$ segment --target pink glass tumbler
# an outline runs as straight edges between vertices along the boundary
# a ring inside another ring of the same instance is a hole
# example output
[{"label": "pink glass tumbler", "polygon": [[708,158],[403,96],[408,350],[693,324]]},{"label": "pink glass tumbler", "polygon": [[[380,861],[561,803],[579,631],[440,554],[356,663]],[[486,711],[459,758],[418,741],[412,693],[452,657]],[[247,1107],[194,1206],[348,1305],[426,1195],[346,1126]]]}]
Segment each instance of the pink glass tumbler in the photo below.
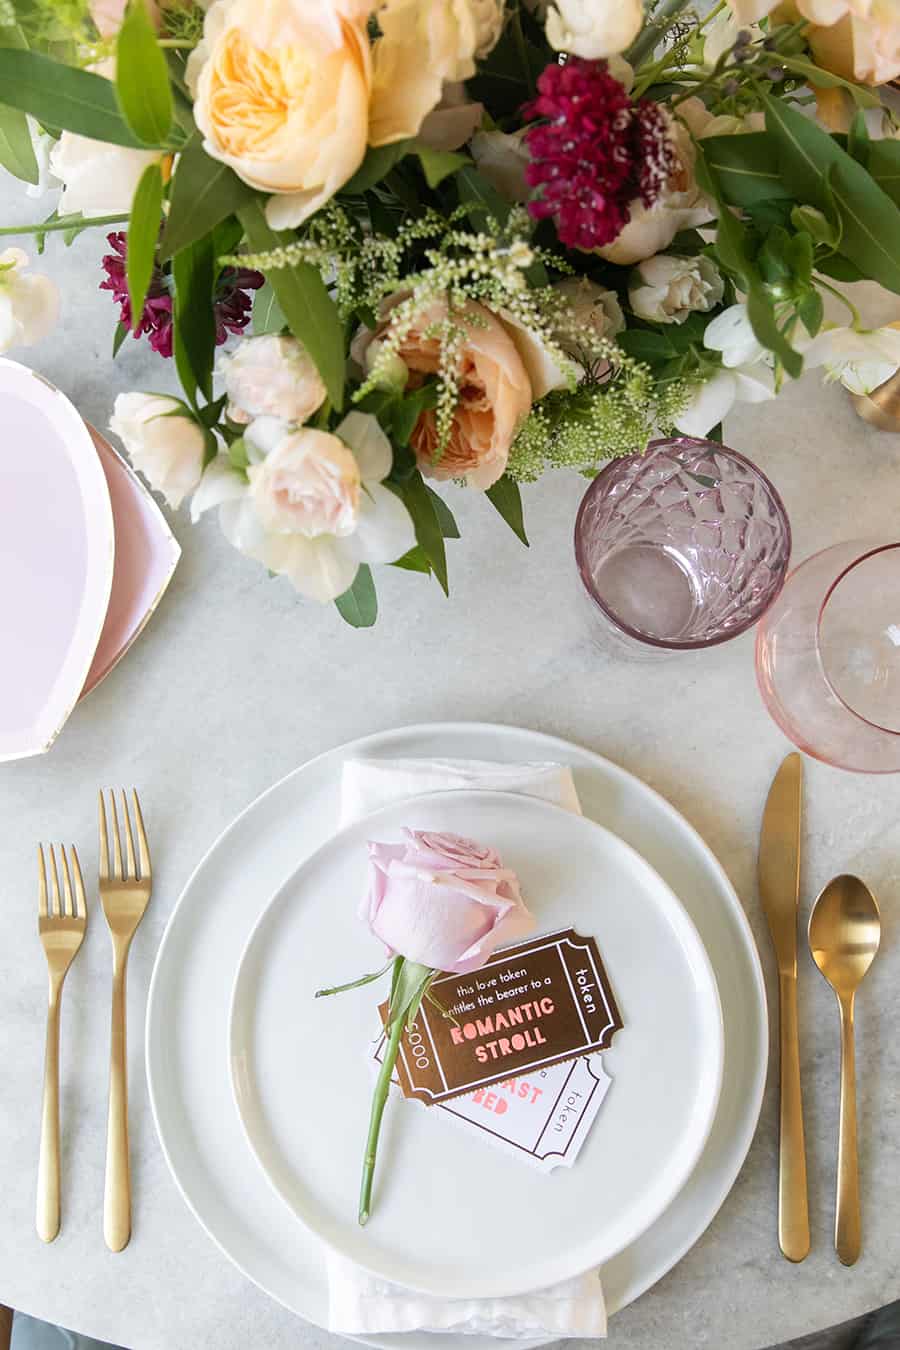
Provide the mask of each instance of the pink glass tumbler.
[{"label": "pink glass tumbler", "polygon": [[757,638],[757,674],[760,689],[768,710],[787,736],[805,752],[835,766],[860,772],[887,773],[900,771],[900,542],[874,540],[848,542],[833,546],[809,558],[790,574],[780,596],[759,627]]},{"label": "pink glass tumbler", "polygon": [[633,655],[703,649],[729,640],[755,624],[778,595],[787,571],[791,545],[790,525],[779,495],[764,474],[744,456],[717,443],[685,437],[652,441],[645,454],[612,460],[591,483],[580,506],[575,529],[576,561],[598,632],[624,644]]}]

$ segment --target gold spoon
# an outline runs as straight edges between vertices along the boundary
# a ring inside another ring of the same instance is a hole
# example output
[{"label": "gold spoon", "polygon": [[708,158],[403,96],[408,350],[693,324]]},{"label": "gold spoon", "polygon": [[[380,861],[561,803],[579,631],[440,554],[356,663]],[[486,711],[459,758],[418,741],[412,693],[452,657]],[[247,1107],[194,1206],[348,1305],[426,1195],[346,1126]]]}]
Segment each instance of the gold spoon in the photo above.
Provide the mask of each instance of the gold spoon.
[{"label": "gold spoon", "polygon": [[809,944],[813,959],[837,996],[841,1014],[841,1077],[839,1143],[835,1224],[835,1247],[842,1264],[853,1265],[859,1256],[861,1237],[858,1166],[854,1033],[854,1002],[856,990],[873,961],[880,945],[881,923],[877,902],[868,887],[854,875],[841,875],[831,880],[821,892],[813,908],[809,923]]}]

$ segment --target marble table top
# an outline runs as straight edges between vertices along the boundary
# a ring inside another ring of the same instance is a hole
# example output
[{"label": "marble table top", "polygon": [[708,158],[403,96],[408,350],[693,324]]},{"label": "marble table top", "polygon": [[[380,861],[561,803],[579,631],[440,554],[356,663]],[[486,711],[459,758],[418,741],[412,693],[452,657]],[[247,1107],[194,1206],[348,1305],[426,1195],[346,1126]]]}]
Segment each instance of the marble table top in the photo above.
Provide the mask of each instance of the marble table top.
[{"label": "marble table top", "polygon": [[[441,718],[513,722],[574,739],[620,763],[666,795],[708,839],[741,895],[761,947],[771,995],[773,969],[754,881],[758,821],[770,778],[788,746],[761,704],[755,684],[752,634],[702,654],[637,665],[592,644],[577,599],[570,533],[584,481],[559,473],[524,492],[532,548],[526,553],[480,497],[454,493],[463,538],[450,546],[451,600],[417,576],[386,568],[378,583],[382,614],[370,633],[347,629],[332,608],[313,608],[225,544],[213,517],[192,528],[183,511],[172,520],[185,552],[169,593],[134,650],[75,713],[49,755],[0,767],[0,1302],[133,1350],[326,1349],[339,1340],[287,1313],[245,1280],[201,1230],[176,1191],[154,1133],[143,1074],[142,1019],[154,955],[168,915],[197,860],[235,814],[259,792],[307,758],[337,743],[381,728]],[[777,1141],[775,1081],[770,1079],[757,1138],[733,1191],[703,1238],[662,1282],[611,1322],[610,1342],[623,1350],[753,1350],[833,1324],[900,1296],[900,1109],[895,1087],[900,1069],[896,991],[900,977],[900,777],[866,778],[808,765],[803,904],[837,871],[858,870],[882,900],[886,939],[858,1005],[858,1060],[864,1251],[855,1269],[840,1267],[831,1245],[838,1101],[838,1020],[830,992],[805,954],[800,965],[803,1059],[813,1250],[805,1264],[791,1267],[778,1253],[775,1230]],[[133,1240],[121,1256],[106,1251],[101,1232],[108,1043],[108,938],[96,915],[66,994],[63,1018],[64,1228],[54,1245],[42,1246],[33,1225],[45,991],[45,962],[36,938],[35,841],[74,840],[93,858],[97,785],[139,783],[154,846],[155,896],[133,948],[129,981],[131,1108],[135,1217]],[[780,487],[793,522],[796,560],[840,538],[896,531],[900,498],[900,439],[862,425],[840,387],[824,387],[814,372],[772,404],[740,409],[727,423],[727,440],[758,461]],[[49,377],[102,429],[120,390],[172,388],[173,372],[144,345],[127,340],[114,364],[109,357],[115,314],[99,284],[103,236],[91,235],[66,249],[56,235],[39,264],[64,285],[62,325],[34,351],[12,353]],[[42,218],[50,208],[0,181],[3,223]],[[866,290],[861,299],[873,323],[897,316],[900,300]]]}]

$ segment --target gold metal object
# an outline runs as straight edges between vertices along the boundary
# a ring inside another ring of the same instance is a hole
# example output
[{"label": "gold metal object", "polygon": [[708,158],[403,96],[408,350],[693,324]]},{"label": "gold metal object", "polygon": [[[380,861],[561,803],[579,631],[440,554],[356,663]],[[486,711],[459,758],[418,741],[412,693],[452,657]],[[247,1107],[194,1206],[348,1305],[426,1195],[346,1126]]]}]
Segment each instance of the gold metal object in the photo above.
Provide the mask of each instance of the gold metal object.
[{"label": "gold metal object", "polygon": [[869,394],[851,395],[852,401],[857,412],[865,421],[879,429],[895,433],[900,432],[900,371],[898,371]]},{"label": "gold metal object", "polygon": [[152,876],[148,844],[137,793],[132,789],[132,805],[138,842],[137,862],[126,793],[121,789],[121,803],[125,832],[126,853],[124,862],[114,793],[109,790],[109,814],[113,848],[112,859],[109,852],[109,832],[103,792],[99,793],[99,887],[101,902],[112,939],[113,955],[110,1074],[104,1207],[104,1238],[111,1251],[120,1251],[127,1245],[131,1234],[131,1209],[127,1098],[126,1014],[126,972],[130,944],[150,900]]},{"label": "gold metal object", "polygon": [[857,1134],[854,1027],[854,1006],[856,990],[872,963],[880,945],[881,923],[877,902],[868,887],[855,876],[841,875],[830,881],[819,895],[810,917],[809,942],[813,959],[837,996],[841,1017],[841,1081],[837,1185],[835,1223],[835,1248],[842,1263],[849,1266],[857,1261],[861,1244]]},{"label": "gold metal object", "polygon": [[760,893],[778,963],[780,1027],[780,1144],[778,1224],[780,1248],[787,1259],[799,1263],[808,1255],[810,1246],[807,1179],[800,1076],[797,1001],[797,960],[800,863],[800,835],[803,769],[801,755],[794,753],[785,758],[770,788],[762,822],[758,868]]},{"label": "gold metal object", "polygon": [[76,849],[71,847],[71,870],[64,846],[59,846],[63,878],[62,900],[54,846],[49,847],[50,877],[49,897],[43,846],[38,846],[39,878],[39,935],[48,963],[49,987],[36,1212],[36,1230],[43,1241],[52,1242],[60,1230],[59,1089],[59,1034],[61,993],[66,974],[84,938],[87,914],[83,881]]}]

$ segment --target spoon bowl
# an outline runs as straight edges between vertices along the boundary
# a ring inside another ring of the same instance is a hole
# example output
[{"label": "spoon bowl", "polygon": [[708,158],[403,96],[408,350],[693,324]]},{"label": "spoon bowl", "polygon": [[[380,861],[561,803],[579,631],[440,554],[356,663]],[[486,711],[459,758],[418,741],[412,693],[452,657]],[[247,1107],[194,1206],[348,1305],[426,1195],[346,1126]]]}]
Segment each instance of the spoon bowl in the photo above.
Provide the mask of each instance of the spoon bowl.
[{"label": "spoon bowl", "polygon": [[851,1266],[858,1258],[861,1246],[856,1104],[854,1002],[857,989],[872,963],[880,945],[881,923],[877,902],[868,887],[856,876],[840,875],[827,884],[814,905],[809,924],[809,944],[813,959],[837,996],[841,1015],[841,1078],[837,1191],[835,1217],[835,1247],[842,1264]]},{"label": "spoon bowl", "polygon": [[852,998],[880,948],[881,922],[878,905],[870,889],[857,876],[841,875],[831,880],[820,893],[812,912],[809,924],[809,945],[815,963],[840,999]]}]

